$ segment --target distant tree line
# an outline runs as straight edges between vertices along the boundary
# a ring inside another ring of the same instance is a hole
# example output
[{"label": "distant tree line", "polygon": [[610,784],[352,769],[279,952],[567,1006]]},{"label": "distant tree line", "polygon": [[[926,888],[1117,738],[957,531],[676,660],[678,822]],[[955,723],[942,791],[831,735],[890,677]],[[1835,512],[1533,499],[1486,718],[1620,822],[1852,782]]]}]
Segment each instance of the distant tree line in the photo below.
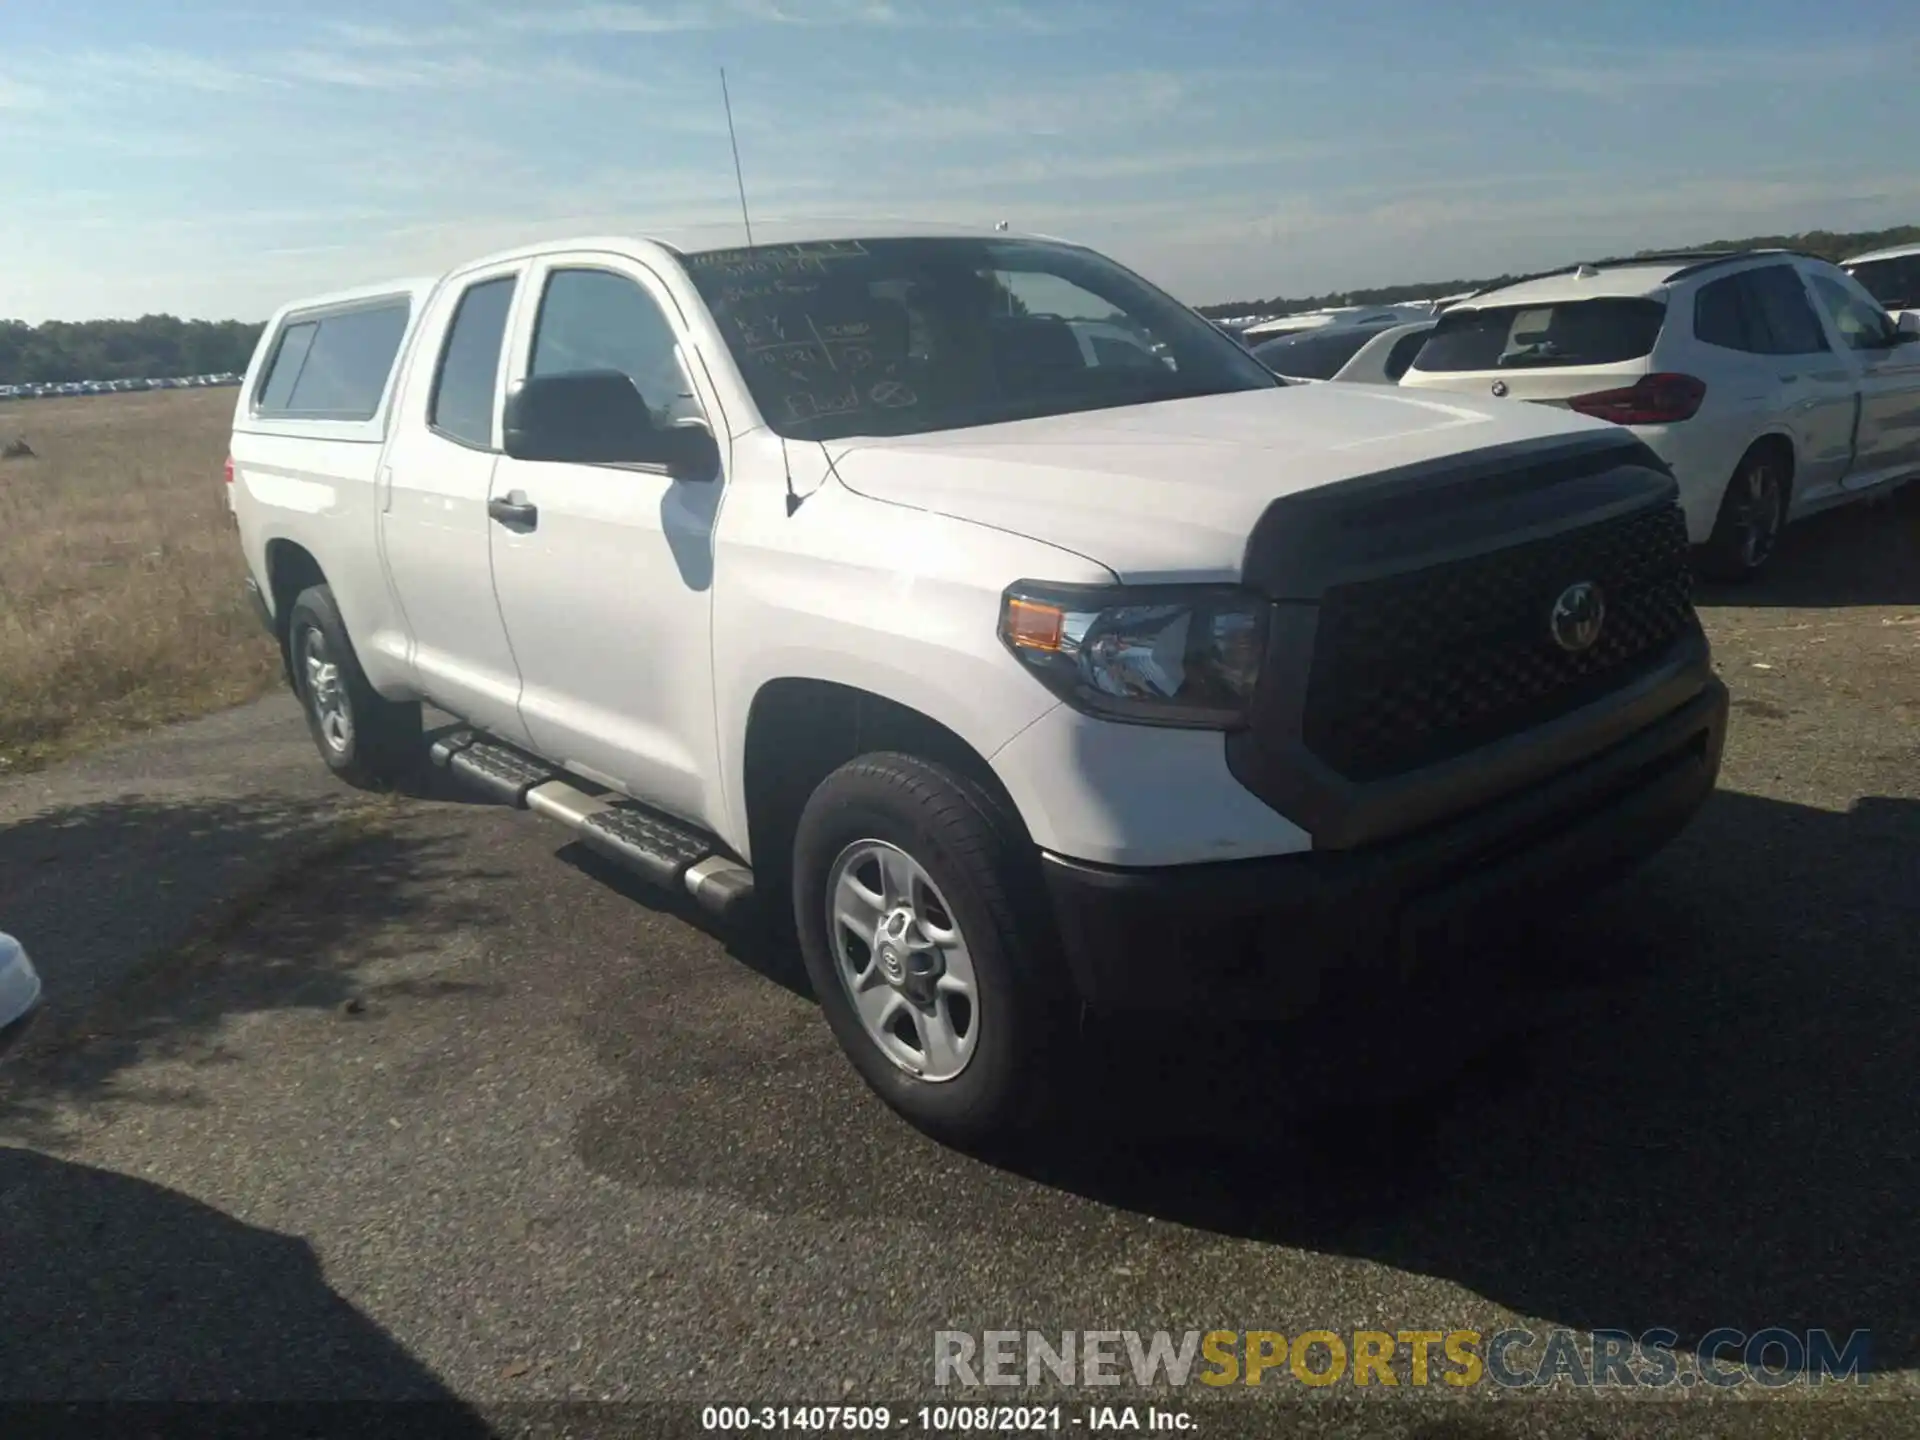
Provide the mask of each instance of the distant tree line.
[{"label": "distant tree line", "polygon": [[[1233,301],[1196,307],[1201,314],[1218,319],[1253,314],[1278,315],[1341,305],[1387,305],[1477,290],[1514,282],[1521,276],[1508,274],[1477,280],[1459,279],[1395,285],[1297,298],[1276,297],[1263,300]],[[1920,242],[1920,226],[1908,225],[1879,231],[1842,233],[1819,230],[1792,235],[1758,236],[1740,240],[1718,240],[1695,246],[1660,247],[1711,250],[1786,248],[1837,261],[1875,249]],[[1569,257],[1567,263],[1612,257],[1579,255]],[[1635,256],[1661,253],[1661,249],[1635,251]]]},{"label": "distant tree line", "polygon": [[0,384],[41,384],[101,380],[159,378],[245,371],[263,326],[258,322],[187,320],[159,313],[134,320],[48,321],[37,326],[0,319]]}]

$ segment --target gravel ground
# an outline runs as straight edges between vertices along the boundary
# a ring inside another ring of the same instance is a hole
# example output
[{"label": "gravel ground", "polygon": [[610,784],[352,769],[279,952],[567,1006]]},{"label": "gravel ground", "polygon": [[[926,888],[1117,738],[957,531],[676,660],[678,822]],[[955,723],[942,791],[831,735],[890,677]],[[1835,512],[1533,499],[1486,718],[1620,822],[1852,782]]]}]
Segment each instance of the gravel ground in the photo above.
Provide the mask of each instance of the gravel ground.
[{"label": "gravel ground", "polygon": [[[1044,1151],[988,1163],[933,1146],[868,1098],[836,1051],[787,956],[606,872],[534,817],[440,793],[367,806],[331,789],[287,701],[274,699],[0,789],[0,921],[29,941],[47,974],[55,1011],[0,1082],[0,1365],[4,1400],[458,1398],[464,1433],[690,1424],[707,1403],[928,1403],[981,1396],[932,1387],[935,1330],[1673,1329],[1684,1351],[1716,1326],[1873,1332],[1865,1390],[1595,1400],[1443,1397],[1436,1387],[1332,1398],[1289,1382],[1222,1398],[1121,1387],[1101,1402],[1192,1408],[1200,1433],[1583,1434],[1920,1432],[1915,993],[1920,961],[1920,503],[1814,521],[1764,590],[1706,596],[1708,620],[1737,708],[1720,794],[1657,863],[1538,939],[1536,963],[1595,978],[1600,995],[1548,1030],[1492,1048],[1388,1145],[1308,1145],[1285,1087],[1253,1072],[1209,1076],[1205,1098],[1237,1113],[1257,1148],[1142,1138],[1108,1106]],[[994,1400],[1060,1400],[1070,1430],[1089,1397],[996,1391]],[[610,1399],[638,1407],[560,1412],[542,1404]]]}]

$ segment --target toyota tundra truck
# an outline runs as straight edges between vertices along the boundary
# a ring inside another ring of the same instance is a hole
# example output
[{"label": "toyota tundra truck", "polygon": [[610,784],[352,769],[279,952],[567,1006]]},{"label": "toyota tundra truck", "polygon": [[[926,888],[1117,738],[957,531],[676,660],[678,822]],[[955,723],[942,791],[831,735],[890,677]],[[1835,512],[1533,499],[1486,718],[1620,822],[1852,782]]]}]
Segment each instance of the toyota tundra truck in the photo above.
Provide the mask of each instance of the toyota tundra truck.
[{"label": "toyota tundra truck", "polygon": [[[322,759],[348,784],[383,788],[430,758],[489,794],[570,828],[585,847],[718,913],[745,903],[790,921],[825,1020],[868,1085],[917,1126],[962,1143],[1002,1135],[1040,1111],[1061,1045],[1089,1015],[1261,1015],[1331,1003],[1321,977],[1404,978],[1418,939],[1559,905],[1643,860],[1683,827],[1716,785],[1728,706],[1690,597],[1686,528],[1670,471],[1628,430],[1561,410],[1374,386],[1288,385],[1185,305],[1094,250],[1052,239],[933,225],[578,240],[516,249],[449,272],[289,304],[267,324],[237,401],[227,481],[255,604],[278,645]],[[423,703],[459,722],[424,730]]]}]

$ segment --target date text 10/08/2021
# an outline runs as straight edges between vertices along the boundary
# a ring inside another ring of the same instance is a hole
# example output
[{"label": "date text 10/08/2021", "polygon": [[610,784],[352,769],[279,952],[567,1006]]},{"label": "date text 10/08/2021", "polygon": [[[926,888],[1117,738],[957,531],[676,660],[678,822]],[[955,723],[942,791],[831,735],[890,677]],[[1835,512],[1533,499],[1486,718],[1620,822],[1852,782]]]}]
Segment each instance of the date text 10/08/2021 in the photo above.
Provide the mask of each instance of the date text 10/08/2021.
[{"label": "date text 10/08/2021", "polygon": [[1057,1432],[1061,1430],[1187,1432],[1197,1429],[1193,1416],[1185,1410],[1136,1405],[1026,1406],[957,1404],[895,1409],[887,1406],[707,1406],[700,1419],[704,1430],[733,1434],[764,1432],[882,1432],[899,1429],[938,1434],[972,1433]]}]

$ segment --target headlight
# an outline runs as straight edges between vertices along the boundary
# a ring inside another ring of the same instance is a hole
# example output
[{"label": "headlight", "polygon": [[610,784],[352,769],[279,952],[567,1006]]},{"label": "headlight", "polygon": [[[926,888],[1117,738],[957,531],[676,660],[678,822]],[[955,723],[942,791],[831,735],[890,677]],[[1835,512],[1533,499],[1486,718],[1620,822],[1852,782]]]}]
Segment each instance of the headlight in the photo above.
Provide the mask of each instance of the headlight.
[{"label": "headlight", "polygon": [[1245,725],[1266,644],[1269,602],[1242,589],[1218,586],[1066,587],[1022,582],[1005,591],[999,630],[1002,641],[1016,657],[1061,698],[1084,712],[1137,723],[1194,728],[1232,729]]}]

